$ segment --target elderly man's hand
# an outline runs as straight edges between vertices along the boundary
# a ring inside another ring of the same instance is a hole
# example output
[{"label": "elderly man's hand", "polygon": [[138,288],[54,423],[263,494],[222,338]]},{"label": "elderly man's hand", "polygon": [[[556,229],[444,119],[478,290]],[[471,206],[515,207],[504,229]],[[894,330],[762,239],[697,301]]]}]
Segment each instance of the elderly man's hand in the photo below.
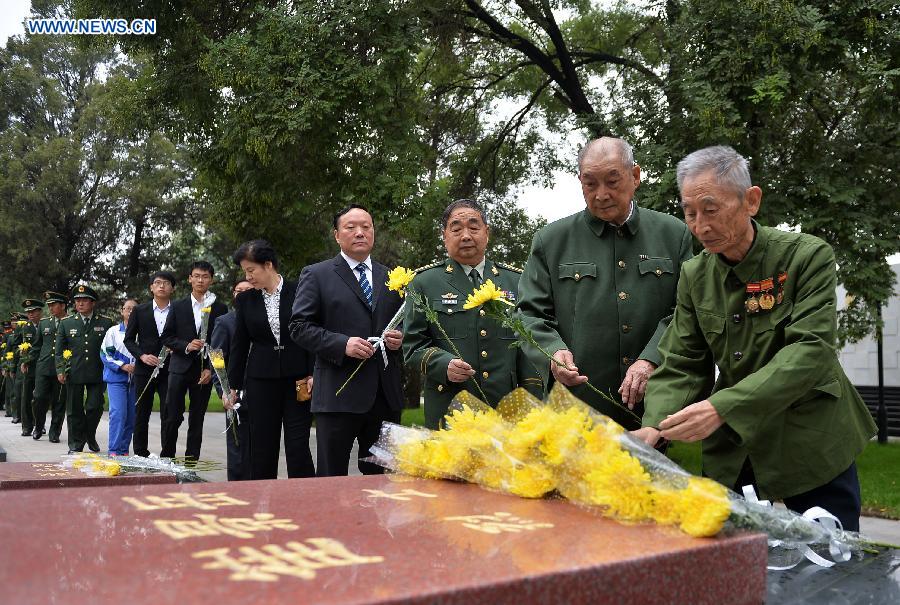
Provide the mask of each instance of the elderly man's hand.
[{"label": "elderly man's hand", "polygon": [[648,381],[657,366],[651,362],[639,359],[629,366],[618,392],[622,397],[622,401],[631,409],[643,399]]},{"label": "elderly man's hand", "polygon": [[384,341],[387,349],[395,351],[399,349],[402,346],[403,334],[400,330],[387,330],[384,335]]},{"label": "elderly man's hand", "polygon": [[475,372],[471,365],[459,358],[454,358],[448,363],[447,376],[449,381],[457,383],[464,382],[476,373]]},{"label": "elderly man's hand", "polygon": [[670,441],[677,441],[690,442],[699,441],[707,437],[720,427],[724,422],[709,400],[704,400],[688,406],[678,412],[667,417],[659,425],[662,437]]},{"label": "elderly man's hand", "polygon": [[631,435],[640,440],[645,442],[648,446],[655,447],[660,439],[660,431],[653,427],[644,427],[637,430],[631,431]]},{"label": "elderly man's hand", "polygon": [[563,367],[554,362],[550,362],[551,373],[557,381],[568,387],[574,386],[588,382],[588,377],[579,374],[577,366],[575,366],[572,353],[568,350],[563,349],[556,352],[553,356],[554,359],[566,367]]}]

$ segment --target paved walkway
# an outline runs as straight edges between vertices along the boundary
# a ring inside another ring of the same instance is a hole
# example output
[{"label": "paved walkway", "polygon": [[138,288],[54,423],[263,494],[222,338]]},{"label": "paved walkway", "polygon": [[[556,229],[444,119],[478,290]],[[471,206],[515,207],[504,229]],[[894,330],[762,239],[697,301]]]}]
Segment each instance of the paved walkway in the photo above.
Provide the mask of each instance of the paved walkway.
[{"label": "paved walkway", "polygon": [[[0,411],[0,444],[7,452],[7,461],[12,462],[34,461],[39,462],[55,461],[68,452],[66,443],[67,437],[65,422],[59,445],[50,443],[45,436],[36,441],[29,437],[21,437],[21,425],[11,423],[11,418],[4,416],[5,412]],[[225,428],[225,415],[221,413],[206,413],[201,459],[221,463],[221,470],[201,472],[204,478],[211,481],[225,481],[226,444],[223,432]],[[900,545],[900,521],[863,517],[861,521],[861,532],[873,539]],[[149,439],[151,452],[159,454],[160,425],[158,413],[153,413],[150,420]],[[97,432],[101,453],[105,452],[108,444],[108,414],[104,413]],[[187,432],[187,418],[179,430],[177,455],[182,455]],[[287,478],[283,446],[280,459],[279,478]],[[315,460],[316,443],[315,427],[310,434],[310,447]],[[352,462],[349,471],[355,475],[360,474]],[[350,459],[356,460],[356,445]]]},{"label": "paved walkway", "polygon": [[[11,418],[5,416],[5,411],[0,411],[0,446],[6,450],[8,462],[24,462],[29,461],[40,462],[55,461],[68,453],[66,424],[64,422],[59,444],[50,443],[45,434],[39,441],[29,437],[21,436],[21,424],[11,424]],[[225,414],[208,412],[204,421],[201,459],[221,464],[220,470],[201,472],[201,476],[210,481],[227,481],[226,467]],[[151,415],[149,426],[149,448],[152,453],[159,454],[161,429],[158,412]],[[97,430],[97,438],[102,454],[107,452],[108,442],[108,413],[104,413]],[[183,455],[187,436],[187,413],[179,431],[176,455]],[[279,478],[287,478],[283,442],[279,465]],[[312,428],[310,438],[310,447],[315,461],[316,444],[315,428]],[[351,462],[350,474],[359,474],[358,469]],[[351,460],[355,460],[357,451],[355,444]]]}]

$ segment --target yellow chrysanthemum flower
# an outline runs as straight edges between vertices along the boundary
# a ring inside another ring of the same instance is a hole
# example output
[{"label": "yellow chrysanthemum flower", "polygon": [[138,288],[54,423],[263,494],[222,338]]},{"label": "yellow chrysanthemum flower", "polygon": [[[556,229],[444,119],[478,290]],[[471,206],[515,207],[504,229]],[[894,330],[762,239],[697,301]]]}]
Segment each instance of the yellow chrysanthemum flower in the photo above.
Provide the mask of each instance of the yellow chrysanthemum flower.
[{"label": "yellow chrysanthemum flower", "polygon": [[498,300],[510,306],[515,306],[507,300],[504,292],[496,287],[496,286],[489,278],[483,285],[475,290],[467,298],[463,308],[467,310],[476,308],[492,300]]},{"label": "yellow chrysanthemum flower", "polygon": [[24,327],[27,323],[27,321],[23,320],[18,320],[15,324],[19,327]]},{"label": "yellow chrysanthemum flower", "polygon": [[388,280],[385,284],[388,286],[389,290],[397,292],[401,297],[405,297],[405,290],[415,277],[415,272],[407,268],[399,266],[388,272]]},{"label": "yellow chrysanthemum flower", "polygon": [[680,492],[678,504],[681,519],[680,527],[684,532],[696,537],[703,537],[714,536],[721,530],[731,511],[726,488],[720,484],[709,479],[697,477],[690,477],[688,481],[688,487]]},{"label": "yellow chrysanthemum flower", "polygon": [[212,366],[215,369],[225,369],[225,361],[224,356],[222,352],[218,350],[211,350],[209,354]]},{"label": "yellow chrysanthemum flower", "polygon": [[63,359],[68,360],[73,356],[73,352],[72,351],[67,349],[63,351],[62,355]]},{"label": "yellow chrysanthemum flower", "polygon": [[5,357],[6,359],[6,360],[10,361],[14,359],[14,353],[12,352],[7,352]]},{"label": "yellow chrysanthemum flower", "polygon": [[31,344],[27,342],[24,342],[19,345],[18,344],[18,349],[23,352],[27,352],[31,348]]},{"label": "yellow chrysanthemum flower", "polygon": [[208,307],[203,307],[201,310],[202,313],[207,313],[207,314],[211,313],[211,306],[206,306]]}]

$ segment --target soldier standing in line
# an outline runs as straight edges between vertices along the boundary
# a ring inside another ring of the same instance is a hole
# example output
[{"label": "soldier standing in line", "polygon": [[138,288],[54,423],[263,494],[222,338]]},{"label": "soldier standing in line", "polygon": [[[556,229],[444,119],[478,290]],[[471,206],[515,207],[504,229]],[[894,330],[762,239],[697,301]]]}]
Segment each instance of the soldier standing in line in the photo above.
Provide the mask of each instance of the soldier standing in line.
[{"label": "soldier standing in line", "polygon": [[21,436],[32,436],[34,429],[34,419],[32,402],[34,393],[37,353],[34,347],[34,342],[37,336],[38,324],[42,316],[43,304],[39,299],[30,298],[23,301],[22,306],[28,320],[19,328],[15,342],[19,352],[19,362],[18,369],[20,373],[17,395],[19,399],[19,416],[22,426]]},{"label": "soldier standing in line", "polygon": [[66,407],[69,453],[82,452],[86,443],[92,452],[100,452],[100,447],[96,440],[96,430],[103,413],[103,395],[105,387],[102,374],[103,366],[100,356],[101,343],[107,331],[114,324],[110,319],[95,314],[94,309],[98,296],[93,289],[85,285],[74,287],[71,297],[74,301],[76,313],[62,320],[57,331],[56,342],[56,368],[66,367],[62,355],[64,350],[72,350],[72,356],[68,363],[69,373],[57,373],[57,380],[66,386],[67,394]]},{"label": "soldier standing in line", "polygon": [[44,432],[47,410],[51,410],[51,420],[48,439],[53,443],[58,443],[65,414],[65,386],[58,381],[55,362],[56,350],[56,334],[61,321],[66,317],[68,301],[67,296],[47,290],[44,294],[44,300],[52,316],[40,320],[34,346],[37,357],[33,406],[34,410],[34,430],[32,435],[35,440],[39,439]]}]

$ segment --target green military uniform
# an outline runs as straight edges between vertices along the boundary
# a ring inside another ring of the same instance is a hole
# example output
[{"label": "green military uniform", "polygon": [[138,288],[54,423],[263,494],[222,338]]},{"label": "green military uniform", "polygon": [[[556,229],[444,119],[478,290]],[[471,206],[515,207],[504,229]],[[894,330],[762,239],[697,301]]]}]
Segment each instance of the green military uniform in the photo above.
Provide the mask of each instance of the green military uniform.
[{"label": "green military uniform", "polygon": [[22,385],[22,373],[19,366],[20,357],[20,353],[17,346],[18,333],[27,322],[23,319],[16,319],[14,325],[13,331],[7,340],[8,350],[13,352],[12,366],[9,371],[11,385],[10,400],[14,425],[21,422],[20,397]]},{"label": "green military uniform", "polygon": [[[103,366],[100,356],[101,343],[108,329],[114,325],[112,321],[95,313],[87,319],[76,313],[62,320],[57,330],[55,359],[56,367],[64,367],[63,352],[70,349],[72,353],[66,378],[66,407],[69,451],[82,451],[86,442],[93,451],[99,451],[96,442],[96,430],[102,417],[105,385],[102,375]],[[86,297],[97,299],[96,293],[89,287],[81,285],[73,289],[72,298]]]},{"label": "green military uniform", "polygon": [[[537,342],[551,354],[564,349],[570,350],[580,374],[586,376],[595,387],[621,401],[617,392],[630,365],[640,358],[659,365],[660,358],[657,346],[674,308],[676,287],[681,265],[692,256],[692,240],[686,225],[674,217],[635,206],[625,225],[617,227],[593,216],[587,209],[543,227],[534,237],[530,256],[521,279],[519,307]],[[571,388],[573,393],[594,408],[630,428],[637,428],[636,420],[583,385]],[[552,385],[549,361],[530,346],[526,351],[543,376],[546,389]]]},{"label": "green military uniform", "polygon": [[[11,323],[12,327],[10,332],[4,336],[6,345],[4,358],[6,374],[5,387],[5,396],[7,415],[13,417],[13,423],[19,423],[18,400],[16,388],[17,365],[18,359],[17,350],[15,346],[15,324],[18,320],[18,314],[13,314]],[[11,353],[11,358],[7,359]]]},{"label": "green military uniform", "polygon": [[[35,430],[44,431],[48,407],[51,411],[51,422],[49,430],[49,438],[51,442],[58,442],[65,414],[66,392],[65,386],[58,382],[55,361],[57,329],[62,320],[52,316],[40,320],[34,345],[38,352],[35,376],[34,403]],[[44,304],[59,303],[68,304],[66,296],[53,292],[44,292]]]},{"label": "green military uniform", "polygon": [[[22,436],[31,436],[34,429],[33,398],[34,393],[37,352],[34,345],[37,335],[37,324],[27,320],[26,323],[17,330],[15,343],[17,348],[26,343],[31,346],[27,353],[19,352],[18,383],[18,402],[19,416],[22,426]],[[26,299],[22,304],[24,311],[38,310],[43,308],[43,303],[36,299]],[[25,371],[21,370],[24,364]]]},{"label": "green military uniform", "polygon": [[7,386],[9,382],[11,385],[11,379],[7,378],[8,368],[11,364],[6,358],[6,354],[8,350],[7,339],[12,330],[10,321],[3,321],[3,331],[0,335],[0,367],[3,371],[3,376],[0,382],[0,404],[5,410],[6,417],[12,416],[10,407],[7,403],[7,395],[11,390],[11,386]]},{"label": "green military uniform", "polygon": [[721,372],[708,398],[725,423],[702,443],[704,473],[727,486],[733,486],[748,457],[763,498],[780,499],[800,494],[827,483],[849,468],[877,428],[863,402],[843,372],[835,352],[836,321],[835,258],[830,246],[816,237],[760,227],[754,222],[757,237],[746,257],[733,267],[706,251],[684,266],[678,288],[677,305],[672,322],[661,342],[662,363],[649,381],[644,426],[656,426],[669,415],[708,396],[715,364]]},{"label": "green military uniform", "polygon": [[[461,354],[462,359],[471,365],[490,405],[495,406],[502,397],[518,386],[523,386],[540,398],[543,389],[539,375],[518,348],[509,348],[517,340],[513,333],[485,315],[482,309],[464,310],[463,306],[475,287],[459,262],[449,259],[418,269],[410,288],[426,298],[429,306],[437,312],[442,326]],[[427,321],[424,314],[410,302],[406,307],[404,326],[403,352],[406,363],[424,373],[425,422],[428,427],[436,428],[447,410],[453,397],[463,389],[479,395],[471,380],[459,383],[449,381],[447,375],[448,363],[457,356],[437,327]],[[483,269],[483,281],[491,280],[498,288],[507,292],[512,303],[516,299],[521,271],[511,266],[486,260]]]}]

